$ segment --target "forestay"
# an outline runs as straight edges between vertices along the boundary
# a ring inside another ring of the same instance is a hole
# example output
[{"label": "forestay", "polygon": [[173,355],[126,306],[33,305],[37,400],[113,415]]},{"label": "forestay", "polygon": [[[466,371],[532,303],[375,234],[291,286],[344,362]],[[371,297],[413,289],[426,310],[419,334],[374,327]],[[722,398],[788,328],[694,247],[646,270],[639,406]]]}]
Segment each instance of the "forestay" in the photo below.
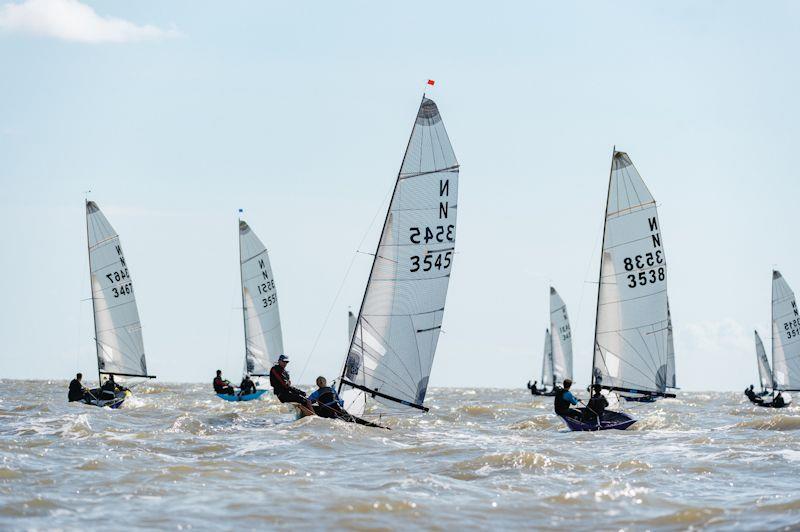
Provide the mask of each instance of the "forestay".
[{"label": "forestay", "polygon": [[554,288],[550,286],[550,323],[552,338],[552,357],[554,384],[557,384],[565,379],[573,379],[573,361],[571,331],[566,306],[563,300]]},{"label": "forestay", "polygon": [[276,288],[267,250],[260,240],[245,221],[239,220],[240,267],[245,335],[245,369],[247,373],[257,376],[268,375],[271,366],[283,352],[283,342]]},{"label": "forestay", "polygon": [[541,380],[542,386],[550,386],[554,385],[553,372],[553,344],[551,332],[547,328],[545,336],[543,355],[542,373]]},{"label": "forestay", "polygon": [[779,271],[773,271],[772,294],[772,363],[775,390],[800,391],[800,317],[795,299],[795,295]]},{"label": "forestay", "polygon": [[94,201],[86,201],[89,264],[95,327],[95,335],[99,374],[125,378],[148,377],[142,332],[129,266],[124,256],[118,235]]},{"label": "forestay", "polygon": [[593,382],[610,389],[648,394],[663,394],[666,385],[668,340],[667,277],[667,264],[662,244],[656,202],[626,153],[614,152],[610,177],[599,281],[594,349]]},{"label": "forestay", "polygon": [[411,408],[422,409],[442,322],[451,269],[454,259],[459,167],[436,104],[423,96],[395,186],[344,366],[340,387],[347,408],[355,415],[360,415],[365,404],[373,399],[399,411]]},{"label": "forestay", "polygon": [[763,343],[757,331],[754,331],[757,362],[759,375],[760,385],[763,390],[774,388],[772,372],[769,363]]}]

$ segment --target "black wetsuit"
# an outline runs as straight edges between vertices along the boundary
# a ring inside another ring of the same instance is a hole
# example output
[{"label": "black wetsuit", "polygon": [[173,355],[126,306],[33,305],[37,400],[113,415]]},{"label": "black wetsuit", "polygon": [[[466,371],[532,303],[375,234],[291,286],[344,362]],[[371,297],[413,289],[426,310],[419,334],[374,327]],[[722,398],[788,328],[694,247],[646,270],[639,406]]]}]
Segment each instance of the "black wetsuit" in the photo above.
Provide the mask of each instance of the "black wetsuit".
[{"label": "black wetsuit", "polygon": [[764,400],[759,397],[757,397],[754,391],[749,388],[747,388],[744,393],[752,403],[762,403],[763,401]]},{"label": "black wetsuit", "polygon": [[68,401],[72,402],[77,401],[83,400],[86,394],[86,391],[82,384],[76,379],[74,379],[69,383]]},{"label": "black wetsuit", "polygon": [[780,395],[776,396],[772,403],[774,408],[775,407],[784,407],[786,403],[785,402],[784,398],[779,394]]},{"label": "black wetsuit", "polygon": [[278,364],[277,364],[270,369],[270,383],[273,389],[274,395],[283,403],[292,402],[306,405],[306,393],[289,385],[290,380],[288,372]]},{"label": "black wetsuit", "polygon": [[256,387],[254,383],[251,379],[243,379],[240,385],[240,391],[241,395],[248,395],[256,392]]},{"label": "black wetsuit", "polygon": [[584,410],[583,421],[586,422],[597,422],[598,417],[601,421],[605,410],[609,405],[607,399],[603,395],[598,393],[592,396],[588,403],[587,409]]}]

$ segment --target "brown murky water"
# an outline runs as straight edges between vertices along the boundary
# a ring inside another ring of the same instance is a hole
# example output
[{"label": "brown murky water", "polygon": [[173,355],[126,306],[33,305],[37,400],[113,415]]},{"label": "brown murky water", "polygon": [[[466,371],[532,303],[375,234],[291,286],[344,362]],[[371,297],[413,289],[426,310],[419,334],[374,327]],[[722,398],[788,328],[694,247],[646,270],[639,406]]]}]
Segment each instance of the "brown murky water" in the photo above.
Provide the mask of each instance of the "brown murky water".
[{"label": "brown murky water", "polygon": [[751,407],[739,393],[680,393],[678,399],[623,407],[640,421],[626,432],[568,433],[552,412],[549,398],[534,399],[524,390],[431,389],[428,396],[431,414],[382,420],[393,427],[391,432],[316,418],[294,421],[293,415],[271,397],[249,403],[226,403],[216,398],[204,385],[145,384],[117,411],[66,403],[66,382],[0,381],[0,529],[154,528],[189,529],[260,527],[301,528],[512,528],[645,529],[728,528],[771,529],[800,526],[800,406],[777,411]]}]

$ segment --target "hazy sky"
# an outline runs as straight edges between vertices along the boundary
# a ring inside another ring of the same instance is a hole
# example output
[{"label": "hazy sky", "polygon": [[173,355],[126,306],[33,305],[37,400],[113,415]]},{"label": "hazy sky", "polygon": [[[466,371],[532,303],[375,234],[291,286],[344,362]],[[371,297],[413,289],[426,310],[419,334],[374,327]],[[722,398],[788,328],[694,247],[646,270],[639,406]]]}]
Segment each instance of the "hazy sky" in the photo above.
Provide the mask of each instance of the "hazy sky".
[{"label": "hazy sky", "polygon": [[657,201],[669,271],[669,294],[676,339],[678,384],[685,389],[739,389],[757,380],[752,330],[758,327],[769,349],[771,267],[775,266],[800,290],[800,267],[795,216],[800,190],[797,177],[799,5],[791,3],[717,2],[253,2],[28,0],[0,5],[0,236],[3,251],[0,257],[0,378],[67,378],[78,369],[92,376],[96,370],[87,263],[83,191],[99,204],[120,234],[136,289],[149,367],[163,381],[209,381],[218,367],[238,378],[243,358],[236,224],[238,207],[269,249],[280,299],[285,344],[295,381],[310,382],[318,374],[337,377],[347,348],[347,309],[359,306],[372,257],[358,254],[305,373],[300,375],[356,249],[372,253],[426,79],[438,81],[429,95],[437,101],[461,167],[457,254],[431,386],[520,386],[540,372],[543,335],[548,319],[548,286],[552,282],[566,302],[573,323],[576,379],[585,384],[589,379],[599,250],[612,145],[629,153]]}]

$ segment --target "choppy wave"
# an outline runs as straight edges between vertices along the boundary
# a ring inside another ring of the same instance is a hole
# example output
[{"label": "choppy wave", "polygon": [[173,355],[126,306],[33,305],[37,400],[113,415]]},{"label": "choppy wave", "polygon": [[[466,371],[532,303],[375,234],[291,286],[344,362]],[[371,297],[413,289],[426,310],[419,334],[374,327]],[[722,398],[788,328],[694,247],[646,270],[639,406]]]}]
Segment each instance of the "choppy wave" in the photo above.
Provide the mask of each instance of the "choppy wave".
[{"label": "choppy wave", "polygon": [[374,417],[392,428],[391,432],[317,418],[295,421],[291,409],[270,397],[249,403],[227,403],[216,398],[204,385],[142,384],[118,411],[63,402],[66,383],[0,382],[0,528],[84,528],[87,523],[112,522],[118,527],[205,529],[212,523],[223,528],[494,528],[658,529],[791,527],[800,522],[800,499],[790,493],[800,473],[800,443],[791,434],[800,428],[800,407],[776,411],[751,407],[739,394],[680,394],[677,399],[648,404],[618,405],[637,419],[631,430],[571,434],[552,412],[552,399],[531,397],[526,390],[433,389],[429,394],[430,414]]}]

